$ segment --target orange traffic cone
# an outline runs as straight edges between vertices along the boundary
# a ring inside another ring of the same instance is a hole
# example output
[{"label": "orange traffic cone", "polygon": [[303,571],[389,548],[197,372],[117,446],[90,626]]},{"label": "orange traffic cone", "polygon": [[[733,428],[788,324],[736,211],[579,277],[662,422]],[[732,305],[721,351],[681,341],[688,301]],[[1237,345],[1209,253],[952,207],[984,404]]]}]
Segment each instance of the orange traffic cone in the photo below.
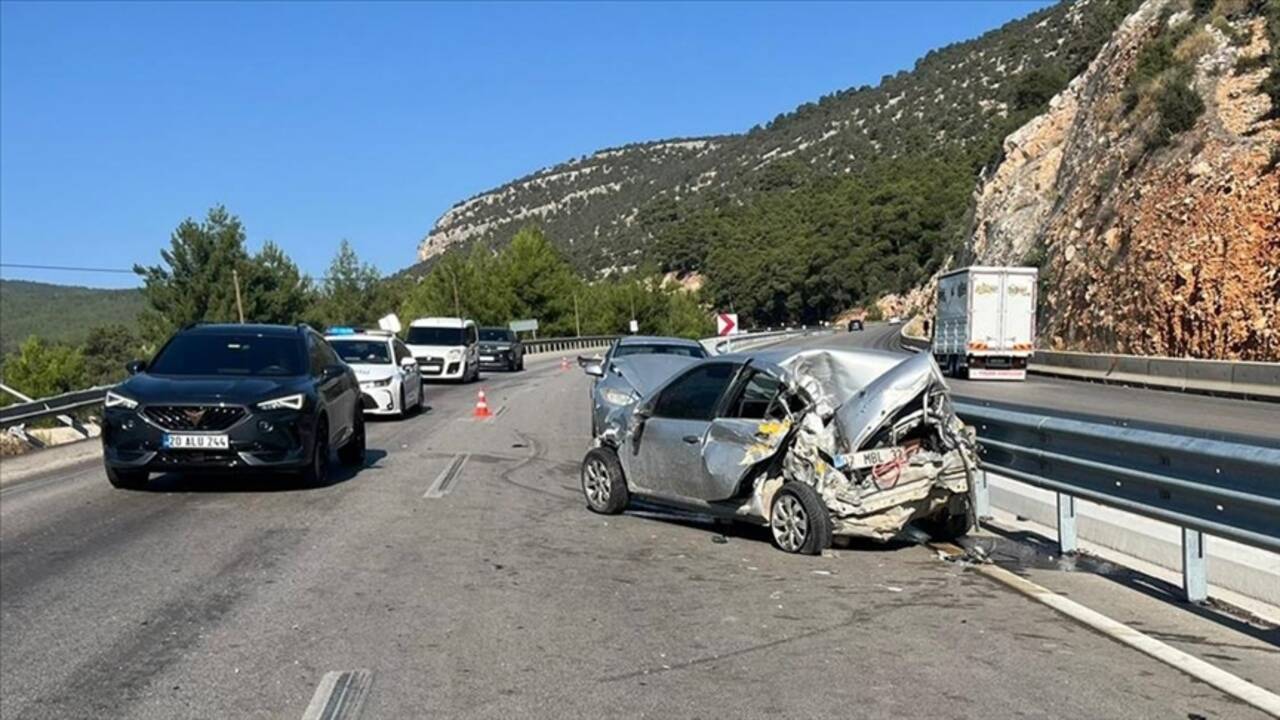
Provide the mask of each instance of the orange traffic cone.
[{"label": "orange traffic cone", "polygon": [[473,414],[474,417],[479,418],[488,418],[493,416],[489,409],[484,390],[479,390],[477,401]]}]

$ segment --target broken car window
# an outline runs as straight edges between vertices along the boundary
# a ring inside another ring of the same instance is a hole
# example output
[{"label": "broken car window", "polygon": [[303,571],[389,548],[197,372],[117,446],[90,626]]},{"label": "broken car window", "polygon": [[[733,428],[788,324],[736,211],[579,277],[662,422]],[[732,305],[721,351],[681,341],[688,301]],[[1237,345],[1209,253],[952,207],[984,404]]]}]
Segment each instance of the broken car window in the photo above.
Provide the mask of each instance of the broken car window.
[{"label": "broken car window", "polygon": [[713,417],[718,401],[734,377],[737,365],[730,363],[714,363],[698,366],[668,386],[659,397],[654,407],[653,416],[674,419],[709,420]]},{"label": "broken car window", "polygon": [[748,419],[764,419],[769,416],[770,405],[777,396],[781,388],[781,384],[777,379],[766,373],[757,370],[753,372],[751,376],[745,384],[740,394],[729,410],[728,417]]}]

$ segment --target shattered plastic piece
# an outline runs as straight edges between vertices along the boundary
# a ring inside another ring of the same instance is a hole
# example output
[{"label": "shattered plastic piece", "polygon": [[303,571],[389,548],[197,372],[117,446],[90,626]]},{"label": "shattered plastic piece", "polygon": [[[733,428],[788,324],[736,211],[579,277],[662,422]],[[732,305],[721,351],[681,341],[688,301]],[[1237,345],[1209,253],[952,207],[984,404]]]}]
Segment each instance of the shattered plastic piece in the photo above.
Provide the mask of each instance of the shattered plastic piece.
[{"label": "shattered plastic piece", "polygon": [[713,535],[711,539],[713,543],[718,544],[728,544],[728,539],[723,535]]}]

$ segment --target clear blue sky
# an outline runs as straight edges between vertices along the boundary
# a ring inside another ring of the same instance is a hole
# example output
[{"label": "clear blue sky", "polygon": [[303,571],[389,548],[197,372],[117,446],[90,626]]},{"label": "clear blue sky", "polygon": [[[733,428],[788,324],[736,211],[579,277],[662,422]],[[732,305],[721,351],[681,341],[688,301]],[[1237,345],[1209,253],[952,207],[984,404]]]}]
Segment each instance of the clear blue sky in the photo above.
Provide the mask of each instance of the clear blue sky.
[{"label": "clear blue sky", "polygon": [[[342,237],[386,273],[413,263],[416,244],[443,211],[459,200],[550,164],[612,145],[657,138],[738,132],[836,89],[866,84],[907,67],[931,48],[972,37],[1050,3],[1002,2],[607,4],[372,4],[0,3],[0,257],[4,262],[127,268],[135,262],[155,263],[175,224],[221,202],[245,221],[252,249],[268,238],[280,244],[307,273],[321,274]],[[135,285],[133,276],[5,270],[3,276],[99,286]]]}]

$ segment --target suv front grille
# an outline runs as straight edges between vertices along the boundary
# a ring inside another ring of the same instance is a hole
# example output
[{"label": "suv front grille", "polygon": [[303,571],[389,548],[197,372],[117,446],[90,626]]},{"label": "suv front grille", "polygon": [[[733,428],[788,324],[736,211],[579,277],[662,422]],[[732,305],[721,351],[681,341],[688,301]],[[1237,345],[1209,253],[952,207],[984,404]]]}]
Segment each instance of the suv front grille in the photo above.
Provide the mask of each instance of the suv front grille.
[{"label": "suv front grille", "polygon": [[244,408],[233,406],[149,406],[143,411],[147,418],[162,428],[175,431],[216,431],[228,429],[245,416]]}]

